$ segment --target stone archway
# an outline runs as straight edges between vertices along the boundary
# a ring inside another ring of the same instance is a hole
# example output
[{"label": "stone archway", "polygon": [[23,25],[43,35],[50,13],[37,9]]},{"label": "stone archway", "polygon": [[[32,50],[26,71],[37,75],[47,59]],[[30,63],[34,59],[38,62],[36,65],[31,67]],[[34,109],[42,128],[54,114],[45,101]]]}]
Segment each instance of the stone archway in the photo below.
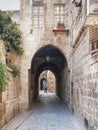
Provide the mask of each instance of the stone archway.
[{"label": "stone archway", "polygon": [[30,99],[34,100],[34,102],[37,98],[39,93],[38,84],[38,80],[41,73],[45,70],[49,70],[53,72],[56,78],[56,93],[59,98],[62,98],[63,96],[62,92],[63,90],[63,86],[65,86],[61,83],[63,83],[62,80],[64,80],[63,74],[65,73],[63,73],[66,67],[68,70],[67,63],[66,59],[63,53],[56,47],[52,45],[47,45],[43,47],[38,50],[35,54],[31,62],[31,81],[30,85],[31,83],[30,91],[31,95],[30,93]]}]

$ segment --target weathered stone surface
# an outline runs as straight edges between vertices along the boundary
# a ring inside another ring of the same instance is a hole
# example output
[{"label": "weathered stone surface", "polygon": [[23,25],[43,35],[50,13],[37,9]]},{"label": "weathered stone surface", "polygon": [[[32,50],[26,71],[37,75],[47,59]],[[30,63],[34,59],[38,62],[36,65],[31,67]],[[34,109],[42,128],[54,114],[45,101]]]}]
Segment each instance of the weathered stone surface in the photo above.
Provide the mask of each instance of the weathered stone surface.
[{"label": "weathered stone surface", "polygon": [[[19,100],[20,86],[19,77],[15,77],[17,78],[13,77],[13,75],[12,71],[9,67],[7,70],[8,70],[9,80],[7,87],[6,85],[6,90],[2,92],[0,92],[0,128],[6,123],[12,119],[12,117],[14,117],[19,111]],[[0,61],[3,61],[1,62],[6,63],[5,60],[6,59],[5,56],[6,54],[4,45],[3,41],[0,41],[0,49],[1,55],[0,59],[1,57]]]},{"label": "weathered stone surface", "polygon": [[[27,70],[32,70],[31,64],[32,60],[35,55],[35,53],[39,51],[39,49],[48,45],[52,45],[58,48],[65,58],[67,63],[59,74],[59,78],[55,73],[56,77],[55,78],[50,74],[47,76],[53,80],[53,84],[55,85],[54,79],[56,78],[56,87],[56,91],[57,95],[65,101],[76,116],[80,119],[83,124],[91,130],[98,130],[98,50],[92,53],[90,42],[90,25],[94,26],[97,25],[98,27],[97,19],[98,15],[93,12],[93,17],[91,14],[91,3],[90,6],[87,0],[82,0],[82,7],[75,7],[72,3],[72,1],[63,1],[54,0],[48,1],[44,0],[43,3],[45,6],[45,16],[44,14],[45,21],[45,25],[42,29],[38,27],[38,29],[33,27],[33,7],[34,1],[26,0],[21,0],[21,7],[20,11],[16,12],[10,12],[13,21],[16,21],[18,25],[22,32],[22,46],[24,49],[24,53],[21,58],[22,59],[17,59],[17,56],[12,56],[12,62],[14,62],[16,58],[16,64],[20,60],[21,71],[20,78],[14,79],[10,71],[11,80],[9,83],[7,91],[3,95],[3,100],[1,94],[0,98],[0,102],[1,101],[5,102],[6,121],[8,121],[18,112],[18,108],[21,111],[28,109],[31,104],[33,99],[34,88],[38,94],[38,88],[35,89],[36,84],[40,85],[40,81],[41,77],[39,79],[35,79],[35,75]],[[65,3],[65,26],[66,32],[53,31],[56,27],[54,20],[54,4]],[[95,10],[96,1],[93,1],[93,6]],[[32,28],[34,32],[30,33],[30,31]],[[69,28],[69,33],[67,32]],[[38,60],[37,64],[40,62]],[[46,68],[42,69],[45,70]],[[19,82],[17,82],[20,81],[20,85]]]}]

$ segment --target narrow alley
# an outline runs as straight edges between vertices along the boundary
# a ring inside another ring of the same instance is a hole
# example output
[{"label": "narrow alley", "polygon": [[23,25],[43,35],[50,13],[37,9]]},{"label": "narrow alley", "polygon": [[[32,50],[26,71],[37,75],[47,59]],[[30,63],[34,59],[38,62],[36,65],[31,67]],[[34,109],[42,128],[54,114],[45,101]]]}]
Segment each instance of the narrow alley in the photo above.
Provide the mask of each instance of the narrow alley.
[{"label": "narrow alley", "polygon": [[[8,0],[0,0],[0,130],[98,130],[98,0]],[[18,3],[18,9],[16,7]],[[48,93],[44,93],[45,90]]]},{"label": "narrow alley", "polygon": [[85,129],[75,117],[67,108],[64,103],[61,102],[56,96],[57,95],[48,92],[47,94],[42,92],[41,90],[40,95],[38,101],[33,107],[34,108],[30,111],[22,113],[18,115],[3,128],[2,130],[85,130]]}]

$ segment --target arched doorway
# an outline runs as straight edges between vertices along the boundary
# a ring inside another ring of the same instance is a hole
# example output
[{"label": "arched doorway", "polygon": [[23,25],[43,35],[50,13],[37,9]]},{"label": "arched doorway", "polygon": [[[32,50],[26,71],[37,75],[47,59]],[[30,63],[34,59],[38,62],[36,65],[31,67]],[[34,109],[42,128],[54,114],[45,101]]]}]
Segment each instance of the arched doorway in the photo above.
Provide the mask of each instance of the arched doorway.
[{"label": "arched doorway", "polygon": [[44,80],[47,81],[47,91],[50,93],[55,93],[56,91],[55,92],[56,86],[56,82],[55,75],[53,74],[54,73],[48,70],[46,70],[42,72],[39,77],[39,90],[44,90],[43,83]]},{"label": "arched doorway", "polygon": [[53,72],[55,76],[56,80],[56,93],[59,98],[62,98],[63,96],[62,91],[63,93],[63,85],[64,87],[62,80],[64,80],[64,70],[68,70],[67,63],[66,59],[63,53],[56,47],[52,45],[47,45],[43,47],[38,50],[35,54],[31,62],[31,80],[30,93],[33,93],[31,94],[30,95],[30,99],[35,100],[36,100],[39,94],[38,82],[40,74],[45,70],[49,70]]}]

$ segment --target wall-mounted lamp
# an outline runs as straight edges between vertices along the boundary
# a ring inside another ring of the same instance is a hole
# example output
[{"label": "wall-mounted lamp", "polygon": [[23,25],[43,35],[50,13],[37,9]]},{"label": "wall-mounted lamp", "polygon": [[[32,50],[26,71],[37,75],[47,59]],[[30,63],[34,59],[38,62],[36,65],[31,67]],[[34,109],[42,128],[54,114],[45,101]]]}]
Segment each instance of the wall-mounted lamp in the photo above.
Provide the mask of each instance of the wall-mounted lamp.
[{"label": "wall-mounted lamp", "polygon": [[46,57],[46,61],[49,62],[50,60],[50,56],[48,54]]},{"label": "wall-mounted lamp", "polygon": [[82,3],[82,0],[78,0],[78,3],[77,0],[72,0],[72,4],[76,7],[80,7]]}]

